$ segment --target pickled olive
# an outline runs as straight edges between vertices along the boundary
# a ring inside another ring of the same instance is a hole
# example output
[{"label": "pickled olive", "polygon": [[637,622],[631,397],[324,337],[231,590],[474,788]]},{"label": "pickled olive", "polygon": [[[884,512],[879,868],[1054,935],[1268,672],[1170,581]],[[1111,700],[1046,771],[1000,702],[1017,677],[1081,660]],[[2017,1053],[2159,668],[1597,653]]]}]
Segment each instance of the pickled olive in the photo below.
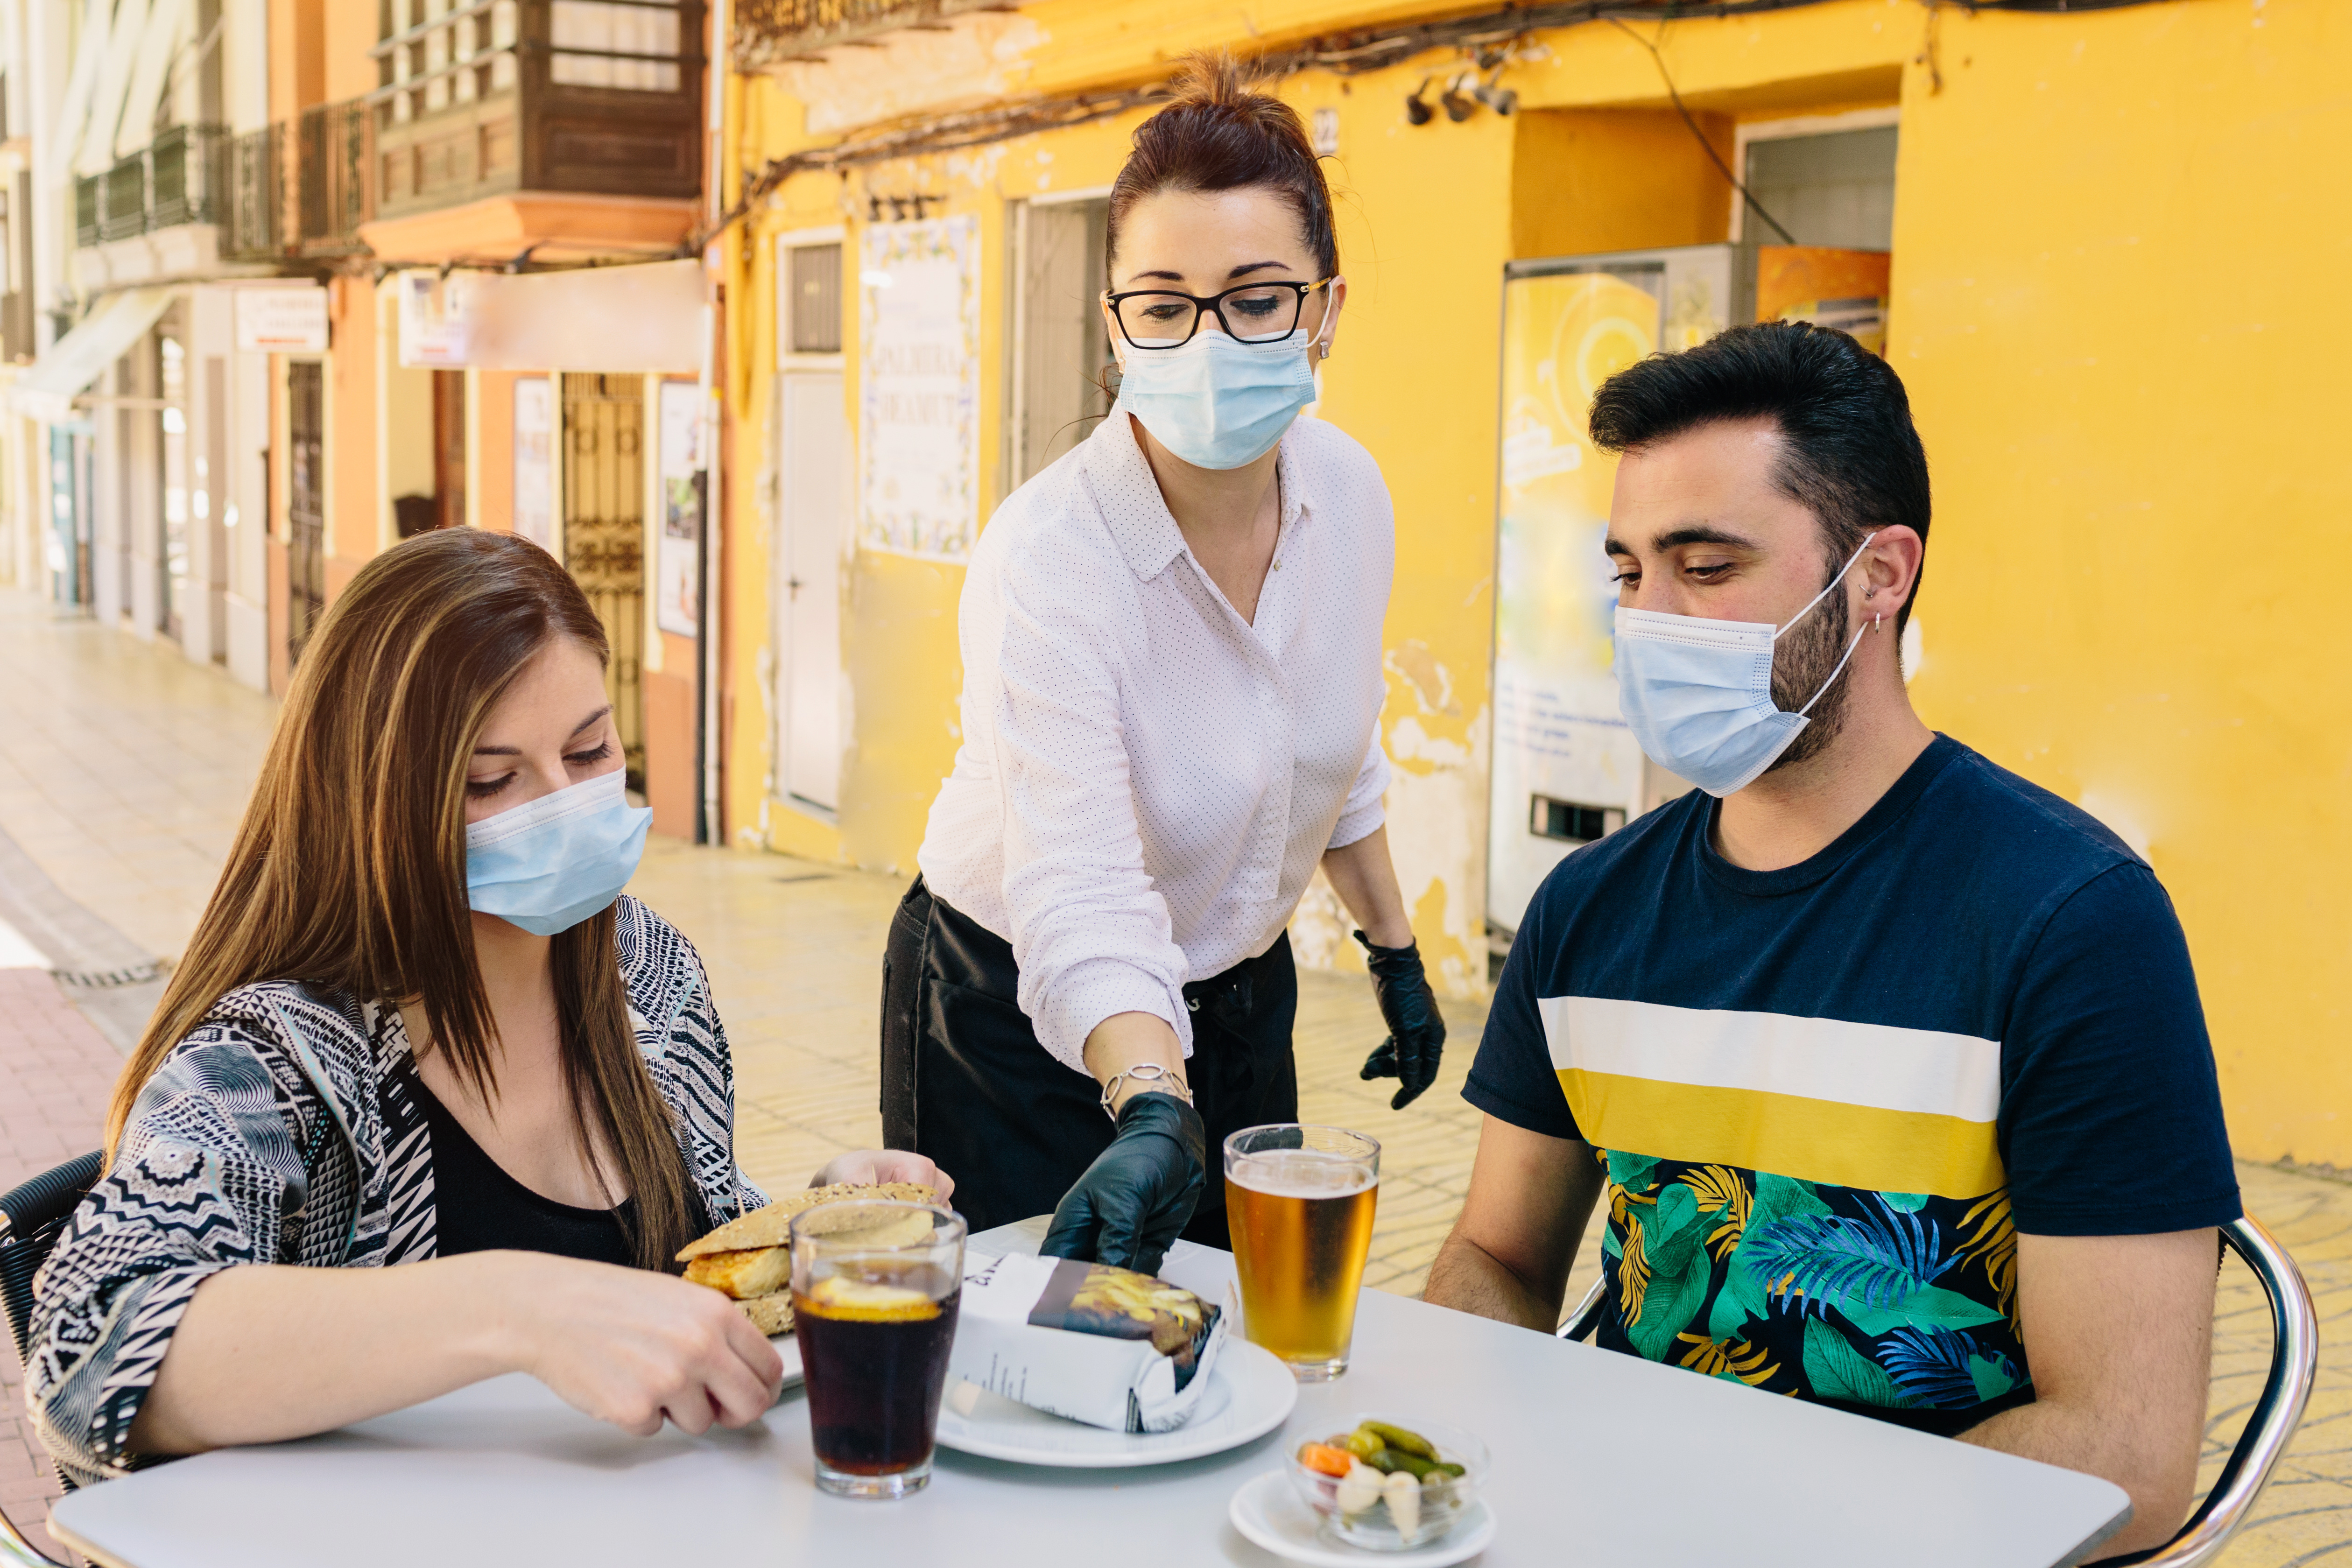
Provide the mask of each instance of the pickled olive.
[{"label": "pickled olive", "polygon": [[1434,1448],[1425,1437],[1410,1430],[1378,1421],[1365,1420],[1358,1428],[1359,1433],[1369,1433],[1380,1438],[1384,1446],[1391,1449],[1417,1456],[1424,1459],[1434,1461],[1438,1456]]},{"label": "pickled olive", "polygon": [[1367,1456],[1362,1456],[1363,1462],[1384,1475],[1396,1472],[1402,1468],[1400,1462],[1401,1457],[1392,1450],[1382,1448]]},{"label": "pickled olive", "polygon": [[1332,1477],[1343,1477],[1349,1473],[1353,1458],[1344,1450],[1318,1443],[1309,1443],[1303,1446],[1298,1454],[1299,1462],[1307,1469]]},{"label": "pickled olive", "polygon": [[1388,1447],[1378,1435],[1361,1427],[1343,1438],[1335,1439],[1336,1443],[1358,1458],[1366,1458]]}]

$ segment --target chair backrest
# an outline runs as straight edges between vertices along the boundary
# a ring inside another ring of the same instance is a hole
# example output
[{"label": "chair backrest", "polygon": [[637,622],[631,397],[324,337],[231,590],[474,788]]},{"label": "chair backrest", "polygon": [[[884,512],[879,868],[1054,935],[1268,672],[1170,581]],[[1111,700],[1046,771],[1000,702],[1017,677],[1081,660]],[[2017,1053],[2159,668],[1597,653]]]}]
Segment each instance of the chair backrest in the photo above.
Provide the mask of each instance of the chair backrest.
[{"label": "chair backrest", "polygon": [[1606,1299],[1607,1280],[1605,1269],[1574,1310],[1557,1330],[1557,1336],[1565,1340],[1588,1341],[1597,1327]]},{"label": "chair backrest", "polygon": [[2293,1260],[2261,1224],[2248,1216],[2221,1228],[2221,1243],[2242,1259],[2267,1293],[2272,1311],[2274,1350],[2265,1385],[2217,1479],[2181,1530],[2162,1548],[2108,1560],[2111,1564],[2147,1564],[2157,1568],[2196,1568],[2213,1562],[2245,1520],[2300,1422],[2315,1380],[2318,1347],[2315,1311],[2307,1285]]},{"label": "chair backrest", "polygon": [[[2258,1222],[2247,1216],[2221,1228],[2221,1244],[2242,1259],[2265,1291],[2272,1311],[2274,1341],[2272,1362],[2262,1394],[2214,1483],[2180,1531],[2164,1546],[2102,1562],[2116,1568],[2142,1563],[2149,1568],[2200,1568],[2213,1562],[2243,1522],[2299,1424],[2315,1380],[2318,1343],[2315,1307],[2308,1288],[2293,1259]],[[1560,1339],[1586,1341],[1596,1328],[1606,1301],[1606,1276],[1597,1281],[1557,1332]]]},{"label": "chair backrest", "polygon": [[33,1281],[71,1216],[101,1172],[101,1152],[93,1151],[34,1177],[0,1197],[0,1303],[5,1309],[13,1346],[21,1365],[26,1356],[27,1330],[33,1301]]},{"label": "chair backrest", "polygon": [[[0,1197],[0,1306],[5,1308],[13,1349],[21,1365],[25,1363],[35,1278],[76,1209],[102,1171],[102,1153],[93,1151],[36,1176]],[[5,1517],[0,1514],[0,1563],[29,1568],[59,1568],[56,1561],[39,1551]],[[72,1481],[59,1469],[59,1480],[70,1490]]]}]

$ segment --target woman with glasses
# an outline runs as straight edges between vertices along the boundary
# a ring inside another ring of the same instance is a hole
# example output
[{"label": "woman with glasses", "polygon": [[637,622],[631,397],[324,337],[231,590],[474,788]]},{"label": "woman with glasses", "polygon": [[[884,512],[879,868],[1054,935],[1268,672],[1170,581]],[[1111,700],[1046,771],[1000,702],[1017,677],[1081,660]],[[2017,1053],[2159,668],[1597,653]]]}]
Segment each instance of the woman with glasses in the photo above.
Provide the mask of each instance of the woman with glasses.
[{"label": "woman with glasses", "polygon": [[1370,455],[1335,427],[1305,417],[1345,303],[1328,186],[1297,113],[1246,84],[1230,57],[1194,57],[1175,83],[1173,101],[1139,127],[1109,200],[1104,310],[1121,377],[1116,405],[1093,435],[1006,500],[976,547],[961,606],[962,746],[931,811],[916,883],[896,915],[885,961],[884,1141],[957,1170],[957,1203],[976,1230],[1053,1210],[1046,1251],[1151,1270],[1177,1235],[1227,1245],[1219,1144],[1233,1130],[1297,1119],[1296,977],[1285,927],[1318,865],[1359,923],[1389,1031],[1361,1075],[1398,1077],[1400,1110],[1434,1080],[1444,1035],[1393,872],[1383,827],[1382,629],[1394,558],[1391,503]]}]

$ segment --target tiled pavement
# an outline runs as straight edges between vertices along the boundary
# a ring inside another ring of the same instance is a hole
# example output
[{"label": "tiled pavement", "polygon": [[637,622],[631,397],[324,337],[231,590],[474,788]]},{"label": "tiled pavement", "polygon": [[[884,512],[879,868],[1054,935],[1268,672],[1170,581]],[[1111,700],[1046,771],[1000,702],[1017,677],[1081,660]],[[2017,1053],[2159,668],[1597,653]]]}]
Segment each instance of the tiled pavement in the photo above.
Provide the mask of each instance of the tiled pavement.
[{"label": "tiled pavement", "polygon": [[[40,607],[0,591],[0,656],[15,677],[0,688],[0,825],[33,864],[151,953],[175,954],[197,915],[267,736],[270,705],[173,653],[79,623],[53,624]],[[739,1151],[749,1173],[772,1188],[796,1185],[833,1154],[878,1138],[875,1071],[879,955],[898,881],[777,857],[698,850],[656,841],[631,889],[677,924],[702,949],[734,1049],[739,1078]],[[1383,1141],[1383,1188],[1369,1282],[1406,1294],[1417,1291],[1466,1183],[1479,1118],[1457,1095],[1482,1019],[1475,1006],[1444,1004],[1454,1043],[1438,1085],[1403,1113],[1388,1110],[1387,1091],[1354,1076],[1381,1030],[1364,979],[1303,973],[1298,1041],[1303,1116],[1360,1128]],[[2290,1568],[2338,1560],[2352,1568],[2352,1186],[2248,1165],[2240,1168],[2248,1204],[2296,1255],[2319,1301],[2323,1343],[2322,1379],[2304,1427],[2251,1524],[2223,1560],[2229,1568]],[[113,1061],[105,1043],[42,977],[0,970],[0,1186],[94,1143]],[[2267,1316],[2251,1280],[2233,1262],[2221,1282],[2208,1475],[2234,1437],[2268,1362]],[[42,1471],[21,1438],[13,1364],[0,1391],[0,1504],[24,1524],[37,1517]],[[1574,1299],[1595,1267],[1589,1246],[1570,1289]]]}]

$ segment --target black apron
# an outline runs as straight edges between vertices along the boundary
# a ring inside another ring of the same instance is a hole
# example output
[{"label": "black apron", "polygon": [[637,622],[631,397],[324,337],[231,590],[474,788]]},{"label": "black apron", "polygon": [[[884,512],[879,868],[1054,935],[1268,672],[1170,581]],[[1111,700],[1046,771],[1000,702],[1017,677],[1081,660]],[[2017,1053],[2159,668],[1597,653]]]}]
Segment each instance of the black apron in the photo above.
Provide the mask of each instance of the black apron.
[{"label": "black apron", "polygon": [[[919,876],[896,912],[886,949],[881,1032],[882,1115],[886,1147],[920,1152],[955,1179],[952,1205],[976,1232],[1049,1212],[1113,1137],[1115,1124],[1099,1105],[1099,1084],[1047,1054],[1017,1003],[1018,971],[1010,944],[931,894]],[[1209,1171],[1202,1201],[1183,1237],[1206,1245],[1231,1248],[1222,1175],[1222,1141],[1242,1127],[1297,1121],[1297,1095],[1292,1035],[1297,1006],[1296,971],[1286,931],[1265,954],[1182,988],[1194,1036],[1184,1074],[1206,1128]]]}]

